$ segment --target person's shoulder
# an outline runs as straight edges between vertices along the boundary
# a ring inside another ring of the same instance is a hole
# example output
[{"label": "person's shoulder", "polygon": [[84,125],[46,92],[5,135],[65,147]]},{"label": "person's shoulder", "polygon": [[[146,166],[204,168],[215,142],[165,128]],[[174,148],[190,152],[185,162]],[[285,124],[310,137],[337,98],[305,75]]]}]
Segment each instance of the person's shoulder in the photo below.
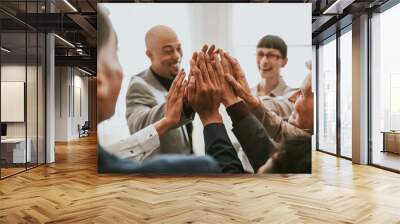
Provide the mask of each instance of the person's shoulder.
[{"label": "person's shoulder", "polygon": [[141,85],[150,86],[152,87],[157,86],[158,81],[157,80],[154,75],[154,74],[151,69],[147,69],[139,73],[131,78],[130,85],[137,84]]},{"label": "person's shoulder", "polygon": [[137,82],[139,82],[144,79],[144,78],[146,74],[148,69],[147,69],[145,70],[144,70],[136,74],[131,77],[130,83]]},{"label": "person's shoulder", "polygon": [[148,85],[147,78],[146,78],[148,75],[149,69],[146,69],[146,70],[139,72],[141,73],[136,74],[131,77],[129,85],[131,89],[132,86],[146,86]]},{"label": "person's shoulder", "polygon": [[147,70],[145,70],[132,77],[129,84],[128,91],[128,95],[131,94],[139,92],[142,93],[146,92],[150,92],[148,80],[147,82],[146,77]]},{"label": "person's shoulder", "polygon": [[287,87],[285,90],[284,95],[282,95],[286,98],[289,98],[292,94],[300,89],[300,88]]}]

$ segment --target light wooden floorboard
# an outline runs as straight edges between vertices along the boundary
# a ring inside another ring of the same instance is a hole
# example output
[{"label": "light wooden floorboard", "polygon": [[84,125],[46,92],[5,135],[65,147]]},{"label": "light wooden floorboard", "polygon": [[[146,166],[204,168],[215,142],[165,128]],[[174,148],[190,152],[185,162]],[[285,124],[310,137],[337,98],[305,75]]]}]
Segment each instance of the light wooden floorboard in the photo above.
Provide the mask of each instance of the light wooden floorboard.
[{"label": "light wooden floorboard", "polygon": [[400,175],[369,166],[356,165],[347,160],[341,159],[319,152],[313,152],[313,175],[291,175],[287,176],[277,175],[249,176],[244,175],[223,177],[208,176],[192,177],[169,177],[104,174],[96,174],[96,138],[90,137],[66,144],[59,143],[56,147],[56,163],[42,166],[0,181],[0,223],[212,223],[390,223],[400,223]]}]

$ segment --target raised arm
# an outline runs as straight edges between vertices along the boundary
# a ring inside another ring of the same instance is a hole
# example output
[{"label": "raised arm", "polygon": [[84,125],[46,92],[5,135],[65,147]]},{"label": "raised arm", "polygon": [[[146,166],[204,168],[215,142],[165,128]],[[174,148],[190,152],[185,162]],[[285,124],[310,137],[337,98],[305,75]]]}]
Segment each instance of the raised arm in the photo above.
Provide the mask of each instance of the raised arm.
[{"label": "raised arm", "polygon": [[241,163],[223,125],[221,116],[218,111],[219,106],[222,100],[221,93],[221,84],[222,78],[217,76],[216,71],[215,71],[208,55],[202,52],[198,52],[197,61],[191,60],[191,74],[188,87],[188,101],[193,108],[199,115],[204,127],[204,137],[206,149],[205,148],[206,153],[214,158],[219,164],[219,166],[224,173],[243,173],[244,171]]}]

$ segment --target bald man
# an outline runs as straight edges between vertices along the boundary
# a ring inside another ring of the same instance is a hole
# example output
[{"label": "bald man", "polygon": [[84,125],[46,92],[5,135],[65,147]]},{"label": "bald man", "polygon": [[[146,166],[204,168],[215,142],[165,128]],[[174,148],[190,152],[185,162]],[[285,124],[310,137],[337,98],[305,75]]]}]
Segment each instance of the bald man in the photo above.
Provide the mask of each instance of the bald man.
[{"label": "bald man", "polygon": [[[151,66],[133,77],[130,82],[126,97],[126,117],[128,126],[131,134],[132,134],[156,122],[164,117],[165,104],[168,91],[172,84],[174,77],[179,73],[182,56],[181,44],[176,34],[170,27],[158,25],[153,27],[147,32],[145,37],[146,53],[151,62]],[[193,119],[194,114],[189,109],[185,112],[178,127],[169,131],[160,138],[160,147],[154,150],[145,153],[144,160],[159,154],[167,154],[171,153],[188,154],[192,153],[190,133],[191,125],[190,121]]]}]

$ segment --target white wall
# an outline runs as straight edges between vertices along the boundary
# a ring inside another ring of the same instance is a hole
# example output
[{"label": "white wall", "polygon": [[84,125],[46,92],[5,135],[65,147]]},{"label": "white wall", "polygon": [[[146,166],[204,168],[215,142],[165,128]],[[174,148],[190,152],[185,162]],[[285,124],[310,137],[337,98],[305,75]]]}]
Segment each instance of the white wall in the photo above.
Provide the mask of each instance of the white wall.
[{"label": "white wall", "polygon": [[[78,138],[78,124],[83,125],[88,119],[88,78],[83,76],[83,73],[76,69],[71,67],[56,67],[55,72],[55,122],[55,141],[69,141]],[[79,110],[79,105],[81,105],[82,115]]]},{"label": "white wall", "polygon": [[[67,136],[68,130],[67,121],[66,117],[68,116],[68,88],[69,83],[68,68],[66,67],[56,67],[55,70],[55,115],[55,141],[65,141],[69,138]],[[63,97],[66,95],[67,97]]]},{"label": "white wall", "polygon": [[[27,66],[19,64],[3,64],[1,67],[1,81],[18,82],[24,82],[26,87],[26,107],[24,102],[21,108],[18,108],[22,114],[26,114],[26,119],[22,122],[7,122],[7,137],[14,138],[25,138],[25,134],[29,140],[32,153],[32,161],[36,162],[36,155],[39,154],[39,163],[44,163],[44,127],[45,123],[44,118],[44,98],[43,79],[44,75],[40,66],[33,66],[29,65]],[[2,107],[1,110],[13,113],[17,113],[17,111],[6,111],[9,110],[17,110],[14,108],[6,107]],[[19,90],[21,94],[25,94],[23,89]],[[2,98],[7,96],[2,95]]]},{"label": "white wall", "polygon": [[[26,84],[25,75],[26,77],[26,72],[27,70],[29,75],[36,67],[30,66],[25,67],[25,65],[11,64],[7,64],[9,65],[2,65],[1,68],[1,81],[20,82],[25,82]],[[7,122],[7,136],[10,137],[25,137],[25,130],[26,122]],[[36,97],[36,90],[35,88],[35,92],[28,92],[27,95],[28,97],[27,102],[31,102],[32,101],[31,97]],[[27,114],[28,118],[28,122],[34,119],[30,116],[34,114]],[[1,110],[7,110],[10,108],[1,108]],[[28,125],[28,128],[32,127],[32,125]],[[28,129],[28,134],[30,133]]]},{"label": "white wall", "polygon": [[[12,81],[25,82],[26,67],[21,65],[16,64],[14,65],[2,65],[1,68],[1,80],[4,81]],[[7,123],[7,136],[10,137],[25,137],[25,122],[10,122],[12,123]],[[1,108],[1,110],[7,110],[7,108]]]}]

